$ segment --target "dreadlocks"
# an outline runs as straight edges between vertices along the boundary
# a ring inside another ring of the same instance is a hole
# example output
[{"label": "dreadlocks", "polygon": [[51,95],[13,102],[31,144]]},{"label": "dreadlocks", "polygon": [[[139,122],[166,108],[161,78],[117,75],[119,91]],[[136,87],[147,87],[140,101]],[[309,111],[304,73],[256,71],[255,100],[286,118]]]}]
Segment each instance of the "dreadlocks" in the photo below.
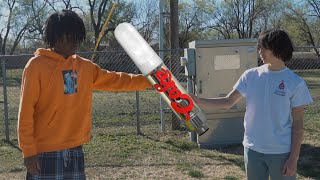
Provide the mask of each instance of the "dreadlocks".
[{"label": "dreadlocks", "polygon": [[86,32],[84,24],[81,18],[74,12],[70,10],[62,10],[61,12],[57,12],[51,15],[50,16],[47,20],[45,26],[44,41],[49,47],[50,48],[54,47],[54,46],[58,39],[62,38],[65,35],[68,41],[70,41],[74,43],[79,44],[85,40]]}]

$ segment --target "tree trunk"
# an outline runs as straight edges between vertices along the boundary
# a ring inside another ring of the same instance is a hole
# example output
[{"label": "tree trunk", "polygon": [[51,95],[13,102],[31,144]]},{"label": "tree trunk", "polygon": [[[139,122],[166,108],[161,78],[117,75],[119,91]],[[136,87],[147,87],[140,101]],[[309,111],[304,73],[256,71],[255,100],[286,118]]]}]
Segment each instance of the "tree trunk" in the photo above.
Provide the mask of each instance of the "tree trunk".
[{"label": "tree trunk", "polygon": [[178,0],[170,0],[170,34],[171,44],[170,42],[171,48],[172,49],[178,49],[179,47],[179,24],[178,7]]}]

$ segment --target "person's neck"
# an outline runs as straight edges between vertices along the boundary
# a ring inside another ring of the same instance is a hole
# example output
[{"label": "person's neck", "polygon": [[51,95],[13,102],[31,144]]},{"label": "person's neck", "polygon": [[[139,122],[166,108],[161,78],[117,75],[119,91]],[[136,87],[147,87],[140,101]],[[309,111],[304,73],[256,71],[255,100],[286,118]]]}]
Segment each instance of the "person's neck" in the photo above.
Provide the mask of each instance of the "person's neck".
[{"label": "person's neck", "polygon": [[268,68],[273,71],[279,71],[285,69],[286,67],[285,63],[281,60],[279,59],[276,60],[271,63],[268,63]]},{"label": "person's neck", "polygon": [[57,48],[52,48],[53,51],[62,56],[66,59],[71,55],[65,53]]}]

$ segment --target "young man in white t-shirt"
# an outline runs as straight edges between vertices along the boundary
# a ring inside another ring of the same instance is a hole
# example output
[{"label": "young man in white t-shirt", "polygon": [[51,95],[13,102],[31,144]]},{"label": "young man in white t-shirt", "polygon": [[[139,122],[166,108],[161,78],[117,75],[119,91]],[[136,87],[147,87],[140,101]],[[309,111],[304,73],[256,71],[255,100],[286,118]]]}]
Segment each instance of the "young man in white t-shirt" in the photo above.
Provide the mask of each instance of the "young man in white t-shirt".
[{"label": "young man in white t-shirt", "polygon": [[293,48],[292,42],[286,32],[276,29],[272,29],[261,33],[258,39],[258,51],[264,65],[245,71],[234,86],[232,91],[225,97],[219,98],[199,98],[192,96],[196,103],[206,105],[215,108],[223,108],[228,109],[238,102],[242,97],[246,97],[246,111],[244,121],[245,130],[243,143],[244,147],[244,157],[247,176],[248,180],[267,180],[269,177],[276,180],[287,179],[296,179],[297,162],[303,137],[303,127],[304,109],[306,105],[312,103],[312,99],[310,93],[304,80],[285,66],[285,62],[292,58]]}]

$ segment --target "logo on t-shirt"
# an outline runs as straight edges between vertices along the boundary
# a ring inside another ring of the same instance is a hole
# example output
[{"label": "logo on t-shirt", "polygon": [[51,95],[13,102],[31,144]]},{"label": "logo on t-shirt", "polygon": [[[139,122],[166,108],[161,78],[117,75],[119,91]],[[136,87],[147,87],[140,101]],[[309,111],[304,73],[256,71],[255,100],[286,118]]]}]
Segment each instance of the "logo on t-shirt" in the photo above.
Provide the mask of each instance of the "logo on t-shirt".
[{"label": "logo on t-shirt", "polygon": [[284,81],[282,79],[282,81],[279,85],[279,89],[284,89],[285,87]]},{"label": "logo on t-shirt", "polygon": [[77,85],[78,87],[77,78],[77,71],[67,70],[63,71],[62,72],[62,73],[64,81],[64,94],[72,94],[77,92]]},{"label": "logo on t-shirt", "polygon": [[281,96],[285,96],[286,95],[285,88],[285,84],[283,80],[282,80],[280,84],[278,85],[278,89],[277,87],[274,93],[275,94]]}]

